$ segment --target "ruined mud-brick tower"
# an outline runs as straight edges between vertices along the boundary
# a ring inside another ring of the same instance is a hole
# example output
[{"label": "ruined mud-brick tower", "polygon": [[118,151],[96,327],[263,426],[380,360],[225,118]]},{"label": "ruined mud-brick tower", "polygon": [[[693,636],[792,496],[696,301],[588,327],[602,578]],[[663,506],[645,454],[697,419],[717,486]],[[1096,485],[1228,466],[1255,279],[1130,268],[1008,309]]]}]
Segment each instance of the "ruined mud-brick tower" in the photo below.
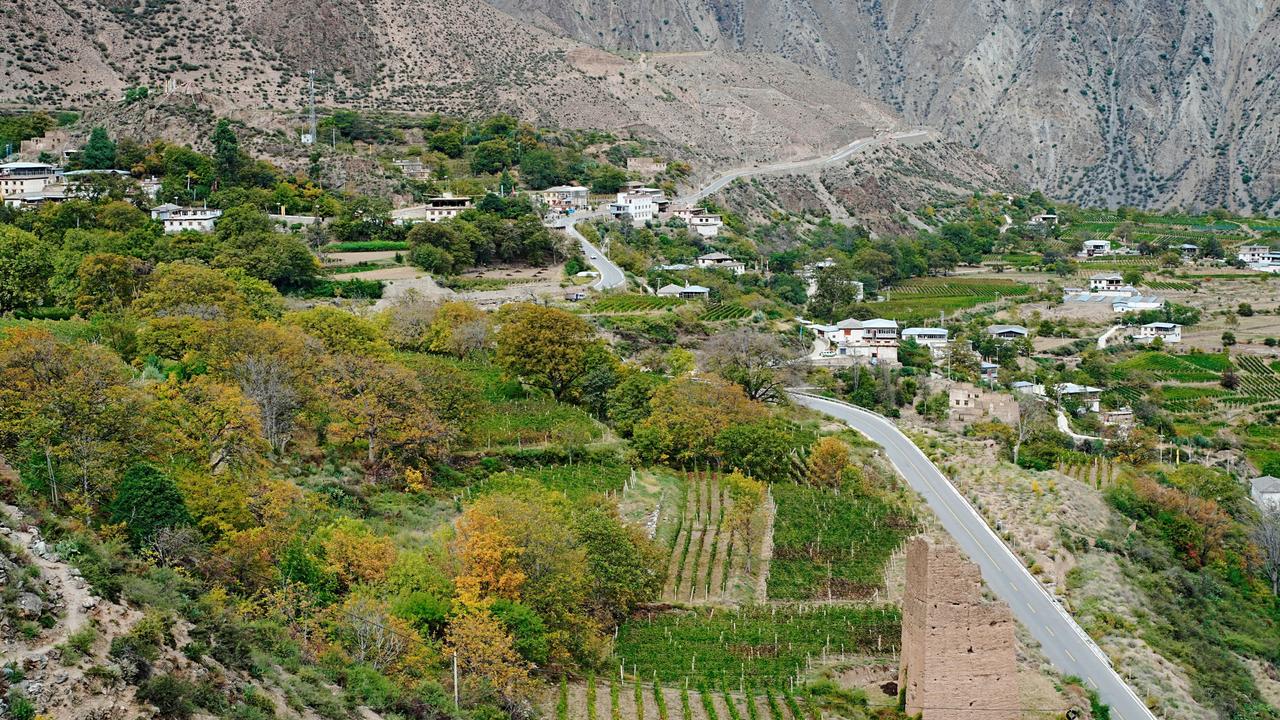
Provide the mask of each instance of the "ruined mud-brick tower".
[{"label": "ruined mud-brick tower", "polygon": [[920,712],[925,720],[1020,720],[1016,674],[1014,621],[1006,603],[985,601],[981,594],[981,571],[952,547],[933,546],[921,537],[910,541],[907,548],[906,585],[902,614],[902,642],[899,684],[906,694],[906,711],[910,716]]}]

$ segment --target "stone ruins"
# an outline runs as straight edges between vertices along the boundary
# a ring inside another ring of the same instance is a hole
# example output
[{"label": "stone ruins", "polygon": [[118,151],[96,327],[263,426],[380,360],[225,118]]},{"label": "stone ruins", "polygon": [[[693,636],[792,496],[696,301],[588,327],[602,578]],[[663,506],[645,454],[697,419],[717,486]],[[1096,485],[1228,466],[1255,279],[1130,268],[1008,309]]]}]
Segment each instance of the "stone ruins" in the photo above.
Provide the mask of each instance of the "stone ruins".
[{"label": "stone ruins", "polygon": [[1015,649],[1015,622],[1006,603],[987,601],[981,595],[981,571],[954,547],[933,546],[921,537],[910,541],[907,548],[906,585],[902,614],[902,643],[899,687],[905,690],[907,714],[921,714],[924,720],[1019,720],[1021,715],[1016,676]]}]

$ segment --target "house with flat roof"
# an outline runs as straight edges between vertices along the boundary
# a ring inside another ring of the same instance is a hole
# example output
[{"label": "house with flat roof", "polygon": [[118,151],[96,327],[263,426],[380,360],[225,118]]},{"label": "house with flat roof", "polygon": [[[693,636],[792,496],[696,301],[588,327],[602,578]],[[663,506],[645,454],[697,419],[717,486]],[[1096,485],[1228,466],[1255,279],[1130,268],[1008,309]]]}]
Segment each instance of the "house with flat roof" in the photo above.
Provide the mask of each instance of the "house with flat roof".
[{"label": "house with flat roof", "polygon": [[1090,276],[1089,280],[1091,292],[1100,293],[1111,291],[1118,291],[1125,286],[1122,274],[1116,273],[1097,273]]},{"label": "house with flat roof", "polygon": [[956,383],[949,388],[949,416],[954,420],[964,423],[993,419],[1012,425],[1017,422],[1019,411],[1017,402],[1005,395],[965,383]]},{"label": "house with flat roof", "polygon": [[1153,322],[1139,326],[1134,336],[1136,342],[1148,343],[1159,337],[1165,343],[1174,343],[1181,342],[1182,336],[1182,326],[1176,323],[1168,322]]},{"label": "house with flat roof", "polygon": [[558,211],[577,210],[589,207],[589,191],[587,187],[574,185],[559,185],[542,190],[537,194],[541,201],[551,209]]},{"label": "house with flat roof", "polygon": [[1237,252],[1237,256],[1239,260],[1245,263],[1250,264],[1265,262],[1272,252],[1271,248],[1267,245],[1255,244],[1248,244],[1240,247]]},{"label": "house with flat roof", "polygon": [[1033,216],[1028,220],[1028,224],[1033,225],[1039,225],[1054,226],[1058,224],[1059,216],[1055,213],[1050,212],[1048,213],[1044,213]]},{"label": "house with flat roof", "polygon": [[391,214],[393,222],[397,224],[406,224],[422,221],[436,223],[456,217],[463,212],[474,207],[473,198],[466,196],[457,196],[447,193],[441,196],[429,198],[425,204],[393,210]]},{"label": "house with flat roof", "polygon": [[1085,240],[1082,244],[1082,249],[1079,255],[1082,257],[1091,257],[1111,254],[1112,246],[1110,240]]},{"label": "house with flat roof", "polygon": [[616,195],[615,201],[609,205],[609,212],[614,218],[624,222],[629,222],[636,227],[640,227],[657,216],[658,206],[653,196],[644,193],[628,192],[621,192]]},{"label": "house with flat roof", "polygon": [[0,164],[0,198],[6,198],[12,195],[41,191],[48,185],[55,183],[57,167],[49,164],[36,162],[12,162]]},{"label": "house with flat roof", "polygon": [[151,218],[161,221],[165,233],[173,233],[185,231],[212,232],[216,221],[223,214],[221,209],[185,207],[169,203],[151,208]]},{"label": "house with flat roof", "polygon": [[698,268],[711,269],[728,270],[737,275],[745,274],[746,268],[745,264],[737,260],[728,254],[720,252],[712,252],[698,257],[696,261]]}]

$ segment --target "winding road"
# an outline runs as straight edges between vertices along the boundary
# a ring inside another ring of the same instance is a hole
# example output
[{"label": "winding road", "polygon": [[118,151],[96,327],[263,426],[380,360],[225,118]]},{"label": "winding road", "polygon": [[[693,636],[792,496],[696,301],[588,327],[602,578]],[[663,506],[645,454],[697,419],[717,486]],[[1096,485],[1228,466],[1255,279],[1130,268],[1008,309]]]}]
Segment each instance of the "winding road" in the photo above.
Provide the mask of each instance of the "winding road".
[{"label": "winding road", "polygon": [[1044,654],[1062,674],[1076,676],[1097,692],[1102,701],[1111,706],[1111,717],[1117,720],[1156,720],[1154,716],[1112,667],[1108,659],[1051,594],[1030,573],[959,492],[918,447],[887,418],[855,406],[796,390],[789,392],[796,402],[842,421],[881,446],[896,469],[925,500],[960,547],[980,568],[985,581],[994,594],[1009,605],[1013,613],[1039,643]]},{"label": "winding road", "polygon": [[804,172],[818,169],[844,161],[856,153],[869,148],[896,141],[927,137],[931,132],[923,129],[890,133],[881,133],[874,136],[857,139],[827,156],[753,166],[731,170],[718,175],[695,191],[674,201],[678,204],[691,204],[703,199],[721,190],[737,179],[768,174]]},{"label": "winding road", "polygon": [[[826,156],[747,167],[731,170],[718,175],[694,191],[672,201],[678,205],[691,205],[723,189],[737,179],[761,175],[810,171],[845,161],[854,154],[869,148],[901,140],[908,140],[927,137],[931,134],[929,130],[917,129],[891,133],[885,132],[869,137],[857,139]],[[549,225],[561,229],[578,241],[589,262],[599,274],[599,279],[590,287],[601,291],[624,286],[627,278],[622,270],[610,260],[574,227],[579,222],[607,216],[607,209],[600,208],[574,214],[554,221]]]}]

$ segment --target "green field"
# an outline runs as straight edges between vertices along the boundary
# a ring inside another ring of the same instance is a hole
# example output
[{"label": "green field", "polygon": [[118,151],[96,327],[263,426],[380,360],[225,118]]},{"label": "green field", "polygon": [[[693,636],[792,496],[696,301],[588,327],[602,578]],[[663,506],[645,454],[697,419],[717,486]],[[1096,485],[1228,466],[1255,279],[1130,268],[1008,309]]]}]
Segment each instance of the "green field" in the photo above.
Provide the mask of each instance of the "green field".
[{"label": "green field", "polygon": [[1010,280],[975,280],[932,278],[923,278],[906,281],[891,288],[888,293],[889,297],[907,295],[943,297],[954,297],[977,296],[985,297],[1010,296],[1019,296],[1028,294],[1031,290],[1030,285]]},{"label": "green field", "polygon": [[768,589],[770,599],[790,600],[866,599],[883,586],[883,569],[890,556],[915,529],[914,520],[902,510],[883,498],[863,493],[847,486],[839,492],[793,483],[777,483],[772,487],[777,509],[774,528],[774,544]]},{"label": "green field", "polygon": [[590,305],[590,311],[596,313],[618,313],[641,312],[661,310],[681,305],[686,301],[679,298],[663,296],[623,294],[607,296],[596,301]]},{"label": "green field", "polygon": [[806,609],[789,606],[753,606],[735,611],[722,609],[658,613],[633,619],[620,627],[615,647],[614,667],[625,666],[627,674],[672,684],[688,679],[691,685],[737,683],[742,677],[761,687],[781,688],[799,671],[807,669],[808,661],[841,655],[889,656],[896,649],[901,630],[900,610],[893,605],[873,606],[833,605]]},{"label": "green field", "polygon": [[751,310],[742,306],[728,303],[722,303],[709,308],[707,312],[702,316],[701,320],[709,322],[744,319],[749,317],[753,314]]}]

